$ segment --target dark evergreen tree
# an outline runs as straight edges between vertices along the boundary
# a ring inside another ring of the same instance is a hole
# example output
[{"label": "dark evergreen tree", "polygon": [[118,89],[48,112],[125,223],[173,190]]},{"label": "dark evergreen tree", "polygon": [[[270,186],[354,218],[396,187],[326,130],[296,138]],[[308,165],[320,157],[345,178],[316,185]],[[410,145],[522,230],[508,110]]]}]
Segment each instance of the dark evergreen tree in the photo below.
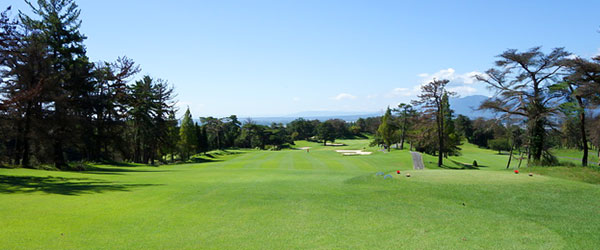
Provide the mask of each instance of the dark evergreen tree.
[{"label": "dark evergreen tree", "polygon": [[38,0],[36,5],[26,1],[30,6],[34,15],[39,19],[20,13],[20,18],[25,30],[35,33],[46,46],[46,51],[50,66],[47,72],[46,81],[43,86],[44,98],[40,103],[48,117],[45,122],[49,125],[48,134],[51,140],[53,155],[53,163],[59,168],[63,168],[68,165],[65,156],[68,150],[72,159],[81,159],[81,149],[79,143],[84,132],[82,127],[88,124],[86,118],[91,115],[90,94],[93,90],[93,84],[91,80],[91,73],[92,65],[88,60],[83,42],[87,38],[78,31],[82,23],[79,19],[80,11],[73,0]]},{"label": "dark evergreen tree", "polygon": [[323,141],[323,145],[327,145],[327,141],[334,142],[336,138],[336,133],[335,129],[331,123],[327,121],[326,122],[320,123],[317,128],[317,135],[319,139]]},{"label": "dark evergreen tree", "polygon": [[455,124],[453,118],[454,111],[450,108],[449,97],[447,91],[442,97],[442,102],[444,121],[444,142],[445,147],[444,149],[444,153],[446,157],[450,155],[455,155],[459,154],[460,150],[459,146],[461,145],[461,138],[457,133],[455,128]]},{"label": "dark evergreen tree", "polygon": [[185,113],[182,119],[180,128],[179,133],[179,141],[180,155],[183,160],[189,160],[190,155],[194,153],[196,149],[198,136],[197,133],[196,126],[193,120],[189,107]]},{"label": "dark evergreen tree", "polygon": [[396,131],[397,132],[398,128],[395,123],[394,118],[391,113],[391,109],[388,107],[383,117],[382,116],[381,124],[378,129],[377,132],[376,137],[379,138],[389,153],[390,149],[391,151],[391,146],[394,142],[395,136]]},{"label": "dark evergreen tree", "polygon": [[398,113],[398,117],[400,125],[399,124],[400,132],[399,149],[402,150],[404,149],[404,144],[409,130],[411,129],[412,125],[412,121],[415,116],[416,116],[416,112],[410,104],[400,103],[402,104],[399,104],[397,109],[393,110]]},{"label": "dark evergreen tree", "polygon": [[471,120],[469,117],[462,115],[459,114],[454,121],[457,134],[461,136],[466,139],[471,138],[473,135],[473,125]]}]

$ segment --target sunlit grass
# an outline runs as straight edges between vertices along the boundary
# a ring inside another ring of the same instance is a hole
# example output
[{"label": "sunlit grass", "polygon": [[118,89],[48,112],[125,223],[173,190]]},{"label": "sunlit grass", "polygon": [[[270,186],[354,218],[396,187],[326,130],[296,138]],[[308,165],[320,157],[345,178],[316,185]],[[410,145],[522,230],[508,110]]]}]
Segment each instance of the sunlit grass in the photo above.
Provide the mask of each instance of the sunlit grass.
[{"label": "sunlit grass", "polygon": [[[460,162],[470,162],[474,159],[486,166],[475,170],[428,169],[414,172],[409,151],[380,152],[378,147],[368,147],[368,140],[340,140],[348,146],[332,147],[310,142],[297,142],[295,147],[311,147],[310,151],[293,149],[278,151],[239,150],[212,154],[212,160],[203,163],[154,167],[123,167],[101,166],[90,172],[58,172],[21,169],[0,169],[0,247],[8,249],[192,249],[203,248],[222,249],[353,248],[387,249],[476,248],[515,249],[533,248],[540,249],[570,248],[575,249],[595,249],[600,243],[600,214],[600,186],[579,181],[562,179],[564,173],[573,173],[569,168],[532,168],[533,177],[504,170],[507,156],[465,144],[463,156],[452,158]],[[343,156],[333,150],[342,149],[363,149],[374,153],[368,156]],[[374,176],[379,171],[394,175],[392,180]],[[410,178],[395,174],[395,170],[411,174]]]}]

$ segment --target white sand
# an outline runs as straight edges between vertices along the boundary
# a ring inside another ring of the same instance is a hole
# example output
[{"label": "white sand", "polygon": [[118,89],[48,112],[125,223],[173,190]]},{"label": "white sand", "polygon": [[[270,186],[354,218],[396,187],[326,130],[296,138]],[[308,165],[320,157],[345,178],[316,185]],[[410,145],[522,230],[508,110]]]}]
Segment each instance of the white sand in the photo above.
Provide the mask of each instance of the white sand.
[{"label": "white sand", "polygon": [[341,153],[345,156],[360,155],[369,155],[373,153],[371,152],[365,152],[361,150],[336,150],[336,152]]},{"label": "white sand", "polygon": [[302,150],[306,150],[312,148],[310,147],[301,147],[296,149]]},{"label": "white sand", "polygon": [[359,152],[355,153],[343,153],[342,155],[346,156],[361,155],[369,155],[373,153],[371,152]]}]

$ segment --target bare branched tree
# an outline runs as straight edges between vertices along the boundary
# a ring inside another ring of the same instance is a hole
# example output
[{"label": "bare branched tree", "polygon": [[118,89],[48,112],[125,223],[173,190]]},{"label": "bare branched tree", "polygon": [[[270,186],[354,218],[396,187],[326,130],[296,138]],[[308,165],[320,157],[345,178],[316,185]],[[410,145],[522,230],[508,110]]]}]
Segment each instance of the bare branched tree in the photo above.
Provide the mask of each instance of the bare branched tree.
[{"label": "bare branched tree", "polygon": [[508,50],[498,56],[500,59],[495,63],[496,67],[487,70],[485,74],[477,75],[476,79],[487,84],[489,88],[495,92],[495,96],[482,103],[479,109],[488,109],[506,116],[519,116],[526,119],[529,133],[529,157],[538,161],[542,159],[543,152],[547,153],[546,128],[550,124],[548,117],[557,112],[557,100],[561,95],[551,93],[548,87],[560,81],[565,69],[563,61],[569,54],[562,48],[553,49],[549,54],[544,54],[538,46],[521,53],[515,49]]},{"label": "bare branched tree", "polygon": [[413,105],[423,107],[427,113],[433,114],[436,123],[438,139],[438,166],[443,166],[444,146],[444,137],[445,139],[444,130],[444,116],[445,118],[443,103],[443,95],[454,96],[455,92],[450,92],[446,90],[446,86],[449,82],[449,80],[440,80],[434,79],[433,81],[421,87],[422,94],[418,95],[418,100],[413,101]]}]

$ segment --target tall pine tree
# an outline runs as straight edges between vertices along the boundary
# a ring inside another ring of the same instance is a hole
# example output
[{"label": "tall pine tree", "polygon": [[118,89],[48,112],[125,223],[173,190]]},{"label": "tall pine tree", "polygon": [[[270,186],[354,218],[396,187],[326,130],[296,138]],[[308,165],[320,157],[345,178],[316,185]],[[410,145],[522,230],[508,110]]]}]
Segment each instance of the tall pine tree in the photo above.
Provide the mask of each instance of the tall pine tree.
[{"label": "tall pine tree", "polygon": [[391,113],[391,109],[388,107],[383,117],[380,125],[377,131],[377,135],[381,140],[386,147],[389,153],[390,149],[391,151],[391,146],[395,138],[395,134],[398,128],[394,122],[394,121],[393,117]]},{"label": "tall pine tree", "polygon": [[[81,125],[85,123],[85,117],[91,114],[89,93],[93,90],[93,85],[90,80],[92,64],[89,62],[83,42],[86,38],[79,30],[82,23],[79,19],[80,11],[73,0],[37,0],[37,7],[28,1],[33,13],[40,19],[36,19],[21,13],[20,18],[23,26],[34,34],[38,34],[48,49],[47,53],[50,64],[47,81],[44,85],[45,100],[40,103],[49,118],[48,122],[49,126],[48,134],[51,138],[54,165],[59,168],[64,168],[67,162],[65,158],[66,148],[69,147],[71,152],[76,151],[77,147],[76,143],[81,139],[82,133]],[[72,155],[76,159],[82,156]]]},{"label": "tall pine tree", "polygon": [[185,113],[182,119],[180,128],[179,133],[179,145],[181,158],[184,160],[188,160],[191,154],[195,152],[195,147],[197,144],[197,134],[190,110],[188,108]]}]

